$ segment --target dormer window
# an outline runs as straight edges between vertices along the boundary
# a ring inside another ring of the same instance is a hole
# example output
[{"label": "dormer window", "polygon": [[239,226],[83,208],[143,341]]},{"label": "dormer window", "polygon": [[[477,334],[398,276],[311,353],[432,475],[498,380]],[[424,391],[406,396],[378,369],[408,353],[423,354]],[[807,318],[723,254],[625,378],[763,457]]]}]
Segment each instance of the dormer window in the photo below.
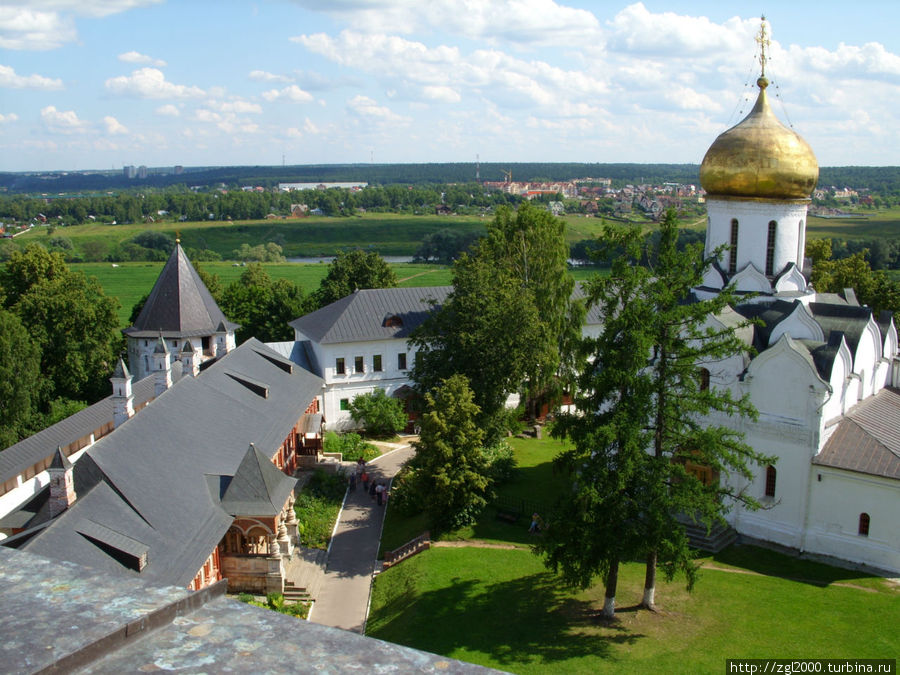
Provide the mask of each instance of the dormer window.
[{"label": "dormer window", "polygon": [[387,315],[383,320],[382,326],[388,328],[398,328],[403,326],[403,322],[402,318],[398,315],[394,314],[395,315]]}]

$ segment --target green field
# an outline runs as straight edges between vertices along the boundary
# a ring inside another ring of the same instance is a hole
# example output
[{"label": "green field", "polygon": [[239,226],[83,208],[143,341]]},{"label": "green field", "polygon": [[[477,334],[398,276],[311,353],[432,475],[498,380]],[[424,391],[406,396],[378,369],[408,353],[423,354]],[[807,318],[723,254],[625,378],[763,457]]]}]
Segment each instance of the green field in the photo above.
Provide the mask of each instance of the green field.
[{"label": "green field", "polygon": [[[366,635],[515,673],[724,672],[727,658],[895,658],[900,651],[900,633],[888,627],[900,625],[900,586],[882,578],[797,559],[755,547],[734,546],[716,555],[698,559],[704,565],[694,591],[688,594],[682,580],[657,585],[658,612],[637,609],[643,587],[644,565],[626,562],[619,571],[618,618],[612,623],[599,619],[604,591],[601,583],[584,592],[567,589],[528,549],[527,516],[515,525],[497,520],[489,508],[476,525],[442,538],[444,542],[385,571],[376,578]],[[551,459],[563,447],[559,442],[512,439],[519,463],[518,476],[502,488],[503,494],[550,502],[564,480],[553,473]],[[403,518],[388,508],[383,543],[417,535],[425,528],[422,517]],[[472,545],[485,540],[505,543],[515,548],[499,549]]]},{"label": "green field", "polygon": [[807,236],[814,238],[839,238],[847,240],[860,239],[876,239],[880,238],[895,239],[900,238],[900,206],[891,209],[876,211],[860,211],[861,214],[870,214],[868,218],[822,218],[814,216],[809,216],[807,224]]},{"label": "green field", "polygon": [[[76,251],[80,253],[85,242],[97,242],[108,250],[115,244],[122,243],[145,231],[163,232],[173,237],[178,233],[185,248],[210,249],[227,258],[244,243],[253,246],[271,241],[280,245],[287,257],[334,255],[338,250],[362,247],[376,251],[383,255],[412,256],[426,235],[447,228],[468,232],[483,232],[486,220],[476,216],[413,216],[398,214],[366,214],[348,218],[311,217],[302,219],[222,222],[144,223],[122,225],[90,224],[57,228],[53,236],[64,236],[71,240]],[[39,227],[16,237],[16,242],[23,245],[33,240],[41,241],[49,238],[47,228]]]},{"label": "green field", "polygon": [[[72,269],[83,271],[86,275],[95,277],[108,295],[118,298],[120,305],[118,313],[120,324],[125,328],[133,305],[150,291],[163,267],[163,263],[117,263],[115,268],[111,263],[82,263],[69,265]],[[328,270],[325,262],[316,264],[296,263],[264,263],[263,267],[272,278],[285,278],[299,285],[308,293],[316,289]],[[450,268],[445,266],[405,263],[391,264],[402,287],[450,285],[452,278]],[[196,264],[200,268],[218,276],[225,286],[236,280],[246,268],[229,262],[210,262]]]}]

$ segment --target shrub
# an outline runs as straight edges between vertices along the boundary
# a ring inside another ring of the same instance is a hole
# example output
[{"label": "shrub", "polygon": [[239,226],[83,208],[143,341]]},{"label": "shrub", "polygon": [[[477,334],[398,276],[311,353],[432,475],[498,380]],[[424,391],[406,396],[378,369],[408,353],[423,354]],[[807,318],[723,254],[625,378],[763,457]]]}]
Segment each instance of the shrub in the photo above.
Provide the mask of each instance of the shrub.
[{"label": "shrub", "polygon": [[350,403],[350,410],[351,418],[356,422],[362,424],[369,435],[382,438],[393,436],[404,429],[407,423],[407,418],[400,400],[389,397],[383,390],[378,389],[370,394],[357,395]]},{"label": "shrub", "polygon": [[416,479],[415,471],[407,465],[402,468],[399,473],[395,475],[391,483],[390,498],[391,508],[406,516],[413,516],[421,511],[421,503],[417,496],[414,487]]},{"label": "shrub", "polygon": [[357,461],[361,456],[364,461],[370,461],[381,454],[376,447],[362,439],[361,435],[354,433],[347,433],[340,435],[333,431],[326,432],[324,443],[324,448],[325,452],[341,452],[343,461]]},{"label": "shrub", "polygon": [[511,479],[517,463],[514,454],[513,449],[504,440],[492,446],[486,447],[483,451],[487,460],[489,476],[495,485],[501,484]]},{"label": "shrub", "polygon": [[250,603],[254,601],[254,596],[249,593],[243,592],[238,595],[238,600],[245,603]]}]

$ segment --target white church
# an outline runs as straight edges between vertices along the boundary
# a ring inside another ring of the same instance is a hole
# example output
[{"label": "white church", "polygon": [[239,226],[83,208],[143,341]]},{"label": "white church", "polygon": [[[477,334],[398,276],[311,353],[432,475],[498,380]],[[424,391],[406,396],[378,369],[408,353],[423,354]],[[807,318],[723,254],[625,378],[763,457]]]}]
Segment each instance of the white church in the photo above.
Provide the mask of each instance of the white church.
[{"label": "white church", "polygon": [[[778,459],[773,466],[758,467],[753,483],[733,485],[761,501],[765,508],[753,512],[737,506],[728,517],[737,534],[799,551],[858,563],[889,572],[900,572],[900,390],[900,364],[897,329],[890,312],[876,317],[870,308],[859,305],[851,288],[840,295],[819,293],[809,284],[809,270],[804,268],[806,210],[818,177],[818,164],[810,147],[799,135],[779,122],[767,102],[764,48],[758,98],[748,117],[716,138],[702,161],[699,178],[708,198],[707,254],[724,245],[726,250],[695,293],[708,298],[730,284],[740,293],[753,294],[751,299],[711,321],[726,326],[754,317],[760,324],[740,329],[748,351],[727,361],[706,364],[709,386],[730,390],[736,396],[748,395],[759,413],[759,420],[739,423],[751,447]],[[724,417],[714,422],[733,426],[736,422]]]}]

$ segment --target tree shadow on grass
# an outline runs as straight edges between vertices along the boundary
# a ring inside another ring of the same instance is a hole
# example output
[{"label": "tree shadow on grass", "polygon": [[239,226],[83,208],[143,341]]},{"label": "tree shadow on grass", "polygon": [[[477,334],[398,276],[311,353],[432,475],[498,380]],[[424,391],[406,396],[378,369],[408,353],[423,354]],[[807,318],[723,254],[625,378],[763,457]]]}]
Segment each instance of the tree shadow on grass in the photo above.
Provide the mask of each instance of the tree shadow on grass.
[{"label": "tree shadow on grass", "polygon": [[772,576],[825,588],[833,583],[878,578],[874,575],[863,571],[840,568],[767,549],[750,545],[732,545],[711,557],[714,562],[721,563],[744,569],[767,576]]},{"label": "tree shadow on grass", "polygon": [[608,622],[600,620],[597,606],[590,602],[576,599],[550,573],[538,573],[514,580],[483,584],[473,580],[454,579],[449,586],[417,595],[410,587],[394,597],[388,605],[372,613],[369,620],[370,635],[443,655],[458,654],[460,650],[486,654],[496,663],[508,668],[528,664],[548,664],[589,656],[596,658],[615,657],[615,646],[634,643],[645,635],[632,632],[617,621]]}]

